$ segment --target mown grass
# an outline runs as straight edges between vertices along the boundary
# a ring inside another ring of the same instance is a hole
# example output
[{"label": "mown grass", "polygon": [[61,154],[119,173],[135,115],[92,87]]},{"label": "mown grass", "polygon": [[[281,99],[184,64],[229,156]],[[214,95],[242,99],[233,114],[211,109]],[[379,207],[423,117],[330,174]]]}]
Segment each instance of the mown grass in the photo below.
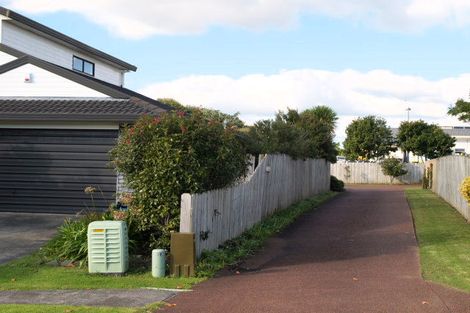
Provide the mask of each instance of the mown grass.
[{"label": "mown grass", "polygon": [[456,210],[443,200],[429,190],[415,189],[407,189],[406,193],[414,218],[417,236],[419,243],[422,275],[427,280],[444,284],[470,292],[470,226],[466,221]]},{"label": "mown grass", "polygon": [[86,268],[53,266],[55,265],[44,264],[40,254],[37,253],[16,261],[0,266],[0,290],[41,290],[88,289],[141,288],[148,287],[157,288],[188,289],[194,284],[203,280],[203,278],[153,278],[149,269],[144,269],[132,270],[123,276],[119,276],[99,274],[89,274]]},{"label": "mown grass", "polygon": [[99,307],[77,306],[48,305],[32,305],[14,304],[0,305],[0,312],[5,313],[50,313],[91,313],[89,312],[98,313],[148,313],[155,312],[156,309],[162,305],[158,303],[147,306],[144,308],[129,308],[107,307]]}]

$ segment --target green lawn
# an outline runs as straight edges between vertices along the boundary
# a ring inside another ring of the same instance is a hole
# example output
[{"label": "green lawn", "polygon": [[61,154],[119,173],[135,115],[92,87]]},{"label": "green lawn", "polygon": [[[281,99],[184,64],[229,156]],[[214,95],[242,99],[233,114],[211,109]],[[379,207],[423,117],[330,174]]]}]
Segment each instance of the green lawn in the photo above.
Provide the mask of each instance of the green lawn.
[{"label": "green lawn", "polygon": [[98,313],[147,313],[154,312],[161,304],[154,304],[148,306],[144,308],[127,308],[105,307],[68,306],[54,305],[0,305],[0,312],[5,313],[71,313],[91,313],[89,312]]},{"label": "green lawn", "polygon": [[452,207],[443,200],[429,190],[415,189],[407,189],[406,194],[413,214],[420,250],[422,276],[427,280],[444,284],[470,292],[470,226],[462,216]]},{"label": "green lawn", "polygon": [[65,289],[91,289],[114,288],[141,288],[145,287],[164,288],[169,288],[173,289],[182,288],[186,289],[203,280],[202,278],[155,278],[151,276],[150,270],[131,271],[124,276],[113,276],[98,274],[88,274],[87,268],[63,267],[41,264],[41,260],[37,253],[28,257],[0,266],[0,290],[42,290]]},{"label": "green lawn", "polygon": [[114,308],[108,307],[104,308],[94,307],[85,307],[63,306],[41,305],[0,305],[0,311],[3,313],[36,313],[40,312],[49,313],[87,313],[91,312],[96,313],[133,313],[142,312],[135,309],[123,308]]}]

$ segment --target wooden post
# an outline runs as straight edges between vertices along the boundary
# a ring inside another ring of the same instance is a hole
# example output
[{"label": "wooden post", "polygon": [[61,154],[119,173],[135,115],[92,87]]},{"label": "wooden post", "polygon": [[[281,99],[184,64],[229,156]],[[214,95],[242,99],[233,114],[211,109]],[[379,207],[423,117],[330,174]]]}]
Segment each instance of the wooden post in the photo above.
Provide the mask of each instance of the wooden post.
[{"label": "wooden post", "polygon": [[193,223],[193,210],[191,202],[192,199],[191,194],[186,193],[181,196],[181,203],[180,224],[180,232],[184,233],[193,232],[194,232]]}]

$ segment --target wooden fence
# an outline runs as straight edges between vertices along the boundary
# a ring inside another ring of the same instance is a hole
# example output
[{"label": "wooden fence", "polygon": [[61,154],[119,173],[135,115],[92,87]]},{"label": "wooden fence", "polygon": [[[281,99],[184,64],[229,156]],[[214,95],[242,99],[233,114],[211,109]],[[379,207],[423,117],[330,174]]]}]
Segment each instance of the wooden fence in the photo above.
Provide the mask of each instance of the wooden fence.
[{"label": "wooden fence", "polygon": [[424,170],[424,164],[405,164],[408,171],[407,174],[391,181],[391,177],[383,174],[381,167],[379,163],[366,163],[344,162],[340,162],[331,165],[331,174],[341,180],[348,184],[417,184],[422,181]]},{"label": "wooden fence", "polygon": [[277,210],[283,209],[298,201],[329,190],[330,180],[330,164],[324,160],[294,160],[285,155],[267,155],[260,163],[249,180],[229,188],[215,190],[199,194],[182,194],[180,232],[194,232],[196,237],[196,253],[199,258],[202,251],[217,249],[219,245],[230,239],[234,238]]},{"label": "wooden fence", "polygon": [[432,190],[455,208],[468,220],[470,219],[470,209],[468,204],[459,192],[459,188],[464,178],[470,176],[470,157],[462,156],[448,156],[426,162],[426,166],[428,169],[432,163]]}]

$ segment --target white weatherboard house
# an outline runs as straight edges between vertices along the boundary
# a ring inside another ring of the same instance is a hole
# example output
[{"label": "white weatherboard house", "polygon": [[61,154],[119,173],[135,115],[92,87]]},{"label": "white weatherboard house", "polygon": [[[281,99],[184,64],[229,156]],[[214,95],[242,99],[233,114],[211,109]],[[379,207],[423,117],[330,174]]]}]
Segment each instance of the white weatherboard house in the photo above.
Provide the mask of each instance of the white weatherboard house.
[{"label": "white weatherboard house", "polygon": [[[156,115],[172,108],[123,87],[125,75],[128,71],[136,71],[136,67],[5,8],[0,7],[0,211],[71,213],[88,208],[103,209],[116,198],[117,175],[109,165],[109,151],[115,143],[121,126],[132,122],[144,114]],[[97,190],[94,194],[94,202],[83,190],[88,186],[92,186]]]},{"label": "white weatherboard house", "polygon": [[[454,148],[453,149],[453,154],[460,155],[470,155],[470,126],[440,126],[445,133],[456,139]],[[410,162],[419,163],[424,162],[424,159],[414,155],[410,152]],[[399,159],[403,158],[403,153],[399,148],[397,151],[390,155]],[[392,128],[393,135],[397,136],[398,132],[398,128]]]}]

